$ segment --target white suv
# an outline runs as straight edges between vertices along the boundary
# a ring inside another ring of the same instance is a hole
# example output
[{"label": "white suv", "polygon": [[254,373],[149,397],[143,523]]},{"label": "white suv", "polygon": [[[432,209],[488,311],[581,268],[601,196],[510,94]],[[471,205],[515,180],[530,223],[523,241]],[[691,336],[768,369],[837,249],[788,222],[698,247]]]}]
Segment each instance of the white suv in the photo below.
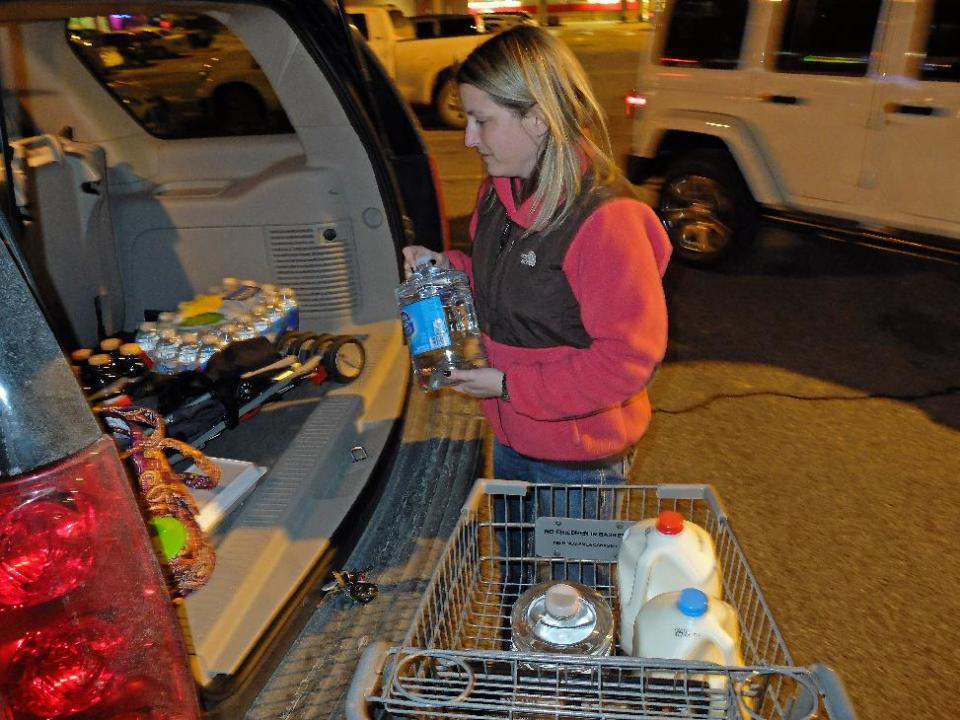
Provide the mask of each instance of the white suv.
[{"label": "white suv", "polygon": [[658,17],[648,55],[641,60],[637,90],[627,103],[635,109],[633,148],[626,165],[633,182],[663,178],[658,210],[681,258],[699,264],[715,263],[750,241],[760,216],[797,223],[877,244],[960,260],[960,40],[960,4],[953,0],[669,0]]}]

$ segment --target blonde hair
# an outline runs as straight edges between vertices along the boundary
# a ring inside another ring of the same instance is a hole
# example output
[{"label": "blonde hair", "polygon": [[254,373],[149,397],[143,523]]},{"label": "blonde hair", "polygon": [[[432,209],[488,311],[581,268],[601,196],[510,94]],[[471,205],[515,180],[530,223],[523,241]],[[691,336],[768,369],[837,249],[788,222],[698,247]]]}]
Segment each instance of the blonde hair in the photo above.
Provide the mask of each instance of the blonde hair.
[{"label": "blonde hair", "polygon": [[[495,35],[474,50],[459,67],[456,78],[459,83],[471,85],[485,92],[498,104],[524,118],[535,106],[542,114],[547,130],[534,171],[524,189],[532,196],[535,215],[530,231],[550,231],[567,219],[581,193],[610,182],[617,174],[603,113],[592,91],[585,71],[567,46],[544,29],[535,26],[519,25]],[[584,188],[585,177],[590,185]]]}]

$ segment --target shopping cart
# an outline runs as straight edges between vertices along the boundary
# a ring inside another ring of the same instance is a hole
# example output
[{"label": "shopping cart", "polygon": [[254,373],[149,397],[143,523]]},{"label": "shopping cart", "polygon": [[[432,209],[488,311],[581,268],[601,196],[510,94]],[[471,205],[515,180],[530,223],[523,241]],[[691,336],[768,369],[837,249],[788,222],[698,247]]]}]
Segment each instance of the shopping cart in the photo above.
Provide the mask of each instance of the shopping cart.
[{"label": "shopping cart", "polygon": [[[855,715],[837,675],[823,665],[796,667],[714,490],[707,485],[613,486],[533,485],[516,481],[479,480],[473,488],[401,647],[375,642],[365,650],[347,696],[347,716],[353,720],[368,718],[370,705],[378,705],[394,716],[424,718],[530,719],[601,718],[612,720],[643,720],[683,718],[790,720],[853,720]],[[744,667],[620,656],[578,657],[512,651],[509,634],[511,605],[526,586],[549,579],[581,579],[595,587],[619,617],[615,560],[621,534],[633,523],[656,515],[662,510],[675,510],[706,529],[714,540],[721,569],[724,598],[738,611]]]}]

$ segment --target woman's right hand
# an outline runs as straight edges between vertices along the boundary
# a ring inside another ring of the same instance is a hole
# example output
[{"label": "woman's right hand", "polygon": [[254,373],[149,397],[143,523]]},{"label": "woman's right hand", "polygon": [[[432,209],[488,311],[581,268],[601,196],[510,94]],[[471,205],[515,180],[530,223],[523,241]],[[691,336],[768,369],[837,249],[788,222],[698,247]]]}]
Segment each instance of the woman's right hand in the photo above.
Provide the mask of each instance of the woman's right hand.
[{"label": "woman's right hand", "polygon": [[402,251],[404,260],[405,275],[408,279],[416,267],[427,260],[440,267],[448,269],[452,266],[449,259],[441,253],[430,250],[424,246],[416,245],[403,247]]}]

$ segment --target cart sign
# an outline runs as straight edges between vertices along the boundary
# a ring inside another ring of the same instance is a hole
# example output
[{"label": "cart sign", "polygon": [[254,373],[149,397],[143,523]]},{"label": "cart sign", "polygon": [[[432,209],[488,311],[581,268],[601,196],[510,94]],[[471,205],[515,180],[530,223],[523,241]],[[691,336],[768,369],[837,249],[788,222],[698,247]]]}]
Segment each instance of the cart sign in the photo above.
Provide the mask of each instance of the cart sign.
[{"label": "cart sign", "polygon": [[575,560],[616,561],[624,532],[633,524],[627,521],[582,519],[562,517],[538,517],[535,524],[535,554],[540,557],[561,558]]}]

